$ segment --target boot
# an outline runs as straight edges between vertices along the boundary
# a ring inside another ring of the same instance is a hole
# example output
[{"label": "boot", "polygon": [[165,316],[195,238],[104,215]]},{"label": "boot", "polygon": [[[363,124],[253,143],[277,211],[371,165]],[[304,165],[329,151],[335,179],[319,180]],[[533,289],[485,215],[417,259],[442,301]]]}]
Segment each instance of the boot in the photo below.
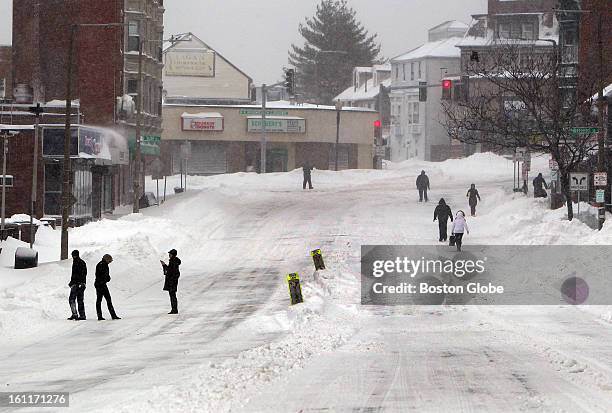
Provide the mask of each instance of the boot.
[{"label": "boot", "polygon": [[104,321],[105,319],[106,318],[100,317],[98,317],[98,321]]},{"label": "boot", "polygon": [[68,320],[77,320],[80,318],[76,315],[74,314],[70,317],[66,319]]},{"label": "boot", "polygon": [[112,317],[113,320],[120,320],[121,318],[115,315],[115,316]]},{"label": "boot", "polygon": [[167,314],[178,314],[178,310],[172,309],[174,310],[172,310]]}]

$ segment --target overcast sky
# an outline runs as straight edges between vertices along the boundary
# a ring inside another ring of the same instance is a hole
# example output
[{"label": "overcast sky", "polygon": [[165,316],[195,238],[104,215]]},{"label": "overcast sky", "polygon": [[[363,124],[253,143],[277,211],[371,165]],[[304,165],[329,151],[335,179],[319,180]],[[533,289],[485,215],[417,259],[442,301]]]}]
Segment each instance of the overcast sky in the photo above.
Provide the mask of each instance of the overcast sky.
[{"label": "overcast sky", "polygon": [[[256,83],[264,82],[273,83],[281,78],[281,68],[287,65],[287,53],[292,43],[301,43],[297,28],[305,18],[313,15],[320,0],[168,0],[164,3],[166,8],[165,23],[166,37],[175,33],[192,32],[252,77]],[[487,0],[349,0],[365,27],[372,33],[378,33],[384,57],[394,57],[419,45],[427,40],[427,29],[447,20],[456,19],[470,24],[470,15],[485,12]],[[0,0],[0,44],[11,44],[11,0]]]}]

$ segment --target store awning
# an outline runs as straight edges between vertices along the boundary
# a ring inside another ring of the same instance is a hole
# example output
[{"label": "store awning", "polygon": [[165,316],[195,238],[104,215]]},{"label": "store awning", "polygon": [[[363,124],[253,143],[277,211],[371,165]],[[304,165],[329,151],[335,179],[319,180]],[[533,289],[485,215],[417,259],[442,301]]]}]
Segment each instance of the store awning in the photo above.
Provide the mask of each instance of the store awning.
[{"label": "store awning", "polygon": [[183,131],[224,131],[224,117],[220,113],[214,112],[205,112],[192,114],[184,112],[181,116],[181,127]]}]

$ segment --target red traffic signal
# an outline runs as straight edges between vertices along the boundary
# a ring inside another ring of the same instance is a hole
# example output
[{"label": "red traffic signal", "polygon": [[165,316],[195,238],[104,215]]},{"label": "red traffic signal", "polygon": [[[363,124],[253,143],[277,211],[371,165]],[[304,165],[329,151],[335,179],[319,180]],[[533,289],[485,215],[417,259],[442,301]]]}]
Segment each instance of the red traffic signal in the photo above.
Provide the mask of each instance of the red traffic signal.
[{"label": "red traffic signal", "polygon": [[442,82],[442,85],[443,89],[448,90],[450,90],[452,87],[452,81],[448,79],[444,79]]},{"label": "red traffic signal", "polygon": [[377,128],[381,128],[382,124],[381,120],[377,120],[375,121],[374,122],[374,127]]}]

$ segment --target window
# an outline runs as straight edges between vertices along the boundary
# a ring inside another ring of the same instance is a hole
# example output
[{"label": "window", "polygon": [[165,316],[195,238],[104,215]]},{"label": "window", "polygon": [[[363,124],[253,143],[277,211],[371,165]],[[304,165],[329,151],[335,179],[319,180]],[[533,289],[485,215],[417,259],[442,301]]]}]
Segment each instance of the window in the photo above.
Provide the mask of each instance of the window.
[{"label": "window", "polygon": [[0,79],[0,99],[4,99],[6,96],[6,79],[2,78],[4,79]]},{"label": "window", "polygon": [[500,23],[498,27],[498,37],[504,39],[509,39],[511,34],[511,25],[508,23]]},{"label": "window", "polygon": [[6,175],[4,180],[3,181],[3,176],[0,175],[0,187],[13,187],[13,182],[14,180],[12,175]]},{"label": "window", "polygon": [[411,62],[411,80],[414,80],[415,69],[414,66],[414,62]]},{"label": "window", "polygon": [[138,21],[130,21],[128,24],[128,51],[138,51],[140,43],[140,26]]},{"label": "window", "polygon": [[523,23],[522,26],[522,31],[521,38],[524,39],[535,39],[534,32],[534,25],[531,23]]},{"label": "window", "polygon": [[406,65],[405,63],[402,65],[403,69],[403,79],[405,82],[406,78]]},{"label": "window", "polygon": [[395,67],[395,78],[398,79],[399,79],[399,67],[397,64]]},{"label": "window", "polygon": [[422,72],[421,65],[421,61],[419,61],[418,64],[418,78],[421,79],[422,79]]},{"label": "window", "polygon": [[138,94],[138,80],[134,79],[128,79],[127,82],[127,93],[130,94]]}]

